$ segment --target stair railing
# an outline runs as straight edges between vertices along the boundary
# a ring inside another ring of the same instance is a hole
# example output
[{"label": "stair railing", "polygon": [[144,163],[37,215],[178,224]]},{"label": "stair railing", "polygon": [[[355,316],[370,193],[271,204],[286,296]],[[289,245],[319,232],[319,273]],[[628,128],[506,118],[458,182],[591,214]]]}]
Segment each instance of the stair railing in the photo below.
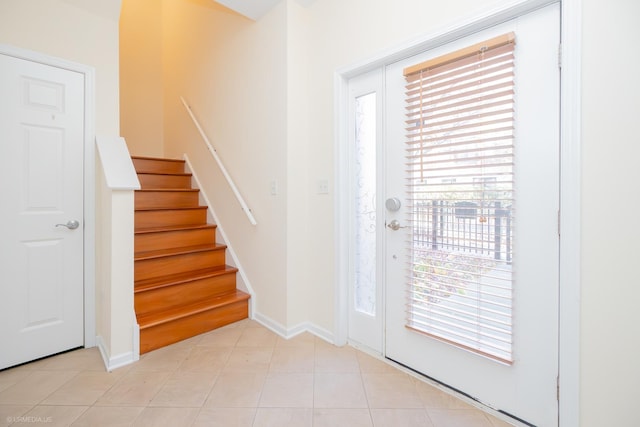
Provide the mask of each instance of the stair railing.
[{"label": "stair railing", "polygon": [[217,164],[240,205],[247,216],[251,224],[255,226],[257,223],[251,211],[247,205],[232,179],[228,173],[217,153],[201,126],[190,107],[182,96],[180,98],[182,102],[204,141],[209,151],[217,162]]}]

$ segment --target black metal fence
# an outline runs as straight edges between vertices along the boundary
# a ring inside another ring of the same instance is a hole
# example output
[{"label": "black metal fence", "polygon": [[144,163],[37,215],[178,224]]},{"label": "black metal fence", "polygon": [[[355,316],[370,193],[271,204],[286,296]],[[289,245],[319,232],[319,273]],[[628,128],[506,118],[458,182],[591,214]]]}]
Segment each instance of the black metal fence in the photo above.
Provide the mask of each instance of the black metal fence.
[{"label": "black metal fence", "polygon": [[511,262],[512,256],[512,221],[511,208],[503,207],[499,201],[479,203],[467,201],[460,201],[454,202],[442,200],[417,201],[413,207],[413,238],[414,244],[436,250],[448,250],[490,256],[495,259]]}]

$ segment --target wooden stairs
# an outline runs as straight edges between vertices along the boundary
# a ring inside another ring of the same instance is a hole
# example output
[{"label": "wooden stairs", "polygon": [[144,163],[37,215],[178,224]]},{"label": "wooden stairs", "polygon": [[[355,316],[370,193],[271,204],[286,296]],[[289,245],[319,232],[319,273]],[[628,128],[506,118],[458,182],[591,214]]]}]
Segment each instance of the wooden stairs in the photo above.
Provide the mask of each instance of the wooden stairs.
[{"label": "wooden stairs", "polygon": [[199,206],[199,190],[191,187],[191,175],[185,172],[185,161],[142,157],[131,157],[142,188],[135,193],[134,302],[137,319],[140,329],[140,354],[144,353],[220,327],[248,317],[248,294],[236,289],[236,268],[226,265],[226,246],[216,242],[216,226],[207,223],[207,206]]}]

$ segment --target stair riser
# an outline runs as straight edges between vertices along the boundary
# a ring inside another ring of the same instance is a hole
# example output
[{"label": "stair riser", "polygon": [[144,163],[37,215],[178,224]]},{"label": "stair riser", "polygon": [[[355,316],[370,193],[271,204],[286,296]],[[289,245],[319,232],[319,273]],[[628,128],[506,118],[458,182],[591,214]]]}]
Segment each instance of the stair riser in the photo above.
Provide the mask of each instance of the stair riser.
[{"label": "stair riser", "polygon": [[248,317],[248,301],[240,301],[229,305],[200,313],[160,325],[140,330],[140,353],[142,354],[194,336],[229,324],[244,319]]},{"label": "stair riser", "polygon": [[195,225],[206,224],[206,208],[201,209],[171,210],[145,211],[137,211],[135,214],[135,229],[139,229],[159,227],[170,226]]},{"label": "stair riser", "polygon": [[[202,226],[207,224],[207,207],[199,207],[199,191],[153,191],[158,190],[190,190],[192,182],[191,175],[184,173],[185,162],[159,159],[132,158],[143,191],[137,191],[135,198],[135,257],[134,279],[138,284],[138,290],[134,295],[134,303],[140,329],[140,351],[145,353],[243,319],[248,317],[248,294],[236,290],[236,269],[225,265],[225,246],[219,245],[213,250],[196,251],[177,255],[159,256],[166,249],[170,254],[181,248],[186,251],[195,250],[197,246],[215,244],[216,234],[215,226],[186,230],[159,231],[154,229],[188,226]],[[203,269],[216,268],[214,276],[204,277]],[[156,258],[144,258],[153,254]]]},{"label": "stair riser", "polygon": [[135,208],[138,209],[148,208],[187,207],[195,207],[199,206],[198,191],[136,191],[135,196]]},{"label": "stair riser", "polygon": [[136,293],[134,298],[135,310],[137,315],[142,315],[153,312],[157,312],[160,308],[165,310],[180,306],[181,305],[194,303],[204,299],[211,298],[218,294],[234,291],[236,287],[236,274],[234,270],[224,275],[206,278]]},{"label": "stair riser", "polygon": [[178,174],[184,172],[184,161],[176,160],[148,159],[133,158],[132,160],[137,173],[161,173]]},{"label": "stair riser", "polygon": [[142,280],[190,271],[225,265],[225,252],[223,248],[220,250],[214,250],[162,257],[135,261],[134,276],[134,280]]},{"label": "stair riser", "polygon": [[216,239],[215,232],[215,228],[203,228],[205,229],[183,230],[170,231],[136,234],[134,242],[134,252],[143,252],[147,251],[191,246],[215,243]]},{"label": "stair riser", "polygon": [[138,178],[142,189],[160,188],[169,189],[186,189],[191,188],[191,176],[187,175],[168,175],[146,174],[138,174]]}]

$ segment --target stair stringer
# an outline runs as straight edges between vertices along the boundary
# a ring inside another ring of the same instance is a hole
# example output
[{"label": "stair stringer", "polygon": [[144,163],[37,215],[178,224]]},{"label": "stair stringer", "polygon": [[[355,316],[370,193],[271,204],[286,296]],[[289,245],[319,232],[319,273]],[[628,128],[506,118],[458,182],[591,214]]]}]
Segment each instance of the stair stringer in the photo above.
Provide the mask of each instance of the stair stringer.
[{"label": "stair stringer", "polygon": [[224,231],[224,228],[206,194],[206,192],[201,184],[197,174],[193,167],[187,154],[185,152],[182,157],[185,161],[186,171],[192,174],[193,183],[191,187],[200,189],[199,195],[201,202],[208,207],[207,214],[209,222],[216,224],[216,240],[222,244],[226,245],[227,264],[238,269],[236,284],[236,288],[249,294],[252,297],[248,300],[249,304],[249,318],[253,318],[255,300],[256,296],[241,263]]}]

